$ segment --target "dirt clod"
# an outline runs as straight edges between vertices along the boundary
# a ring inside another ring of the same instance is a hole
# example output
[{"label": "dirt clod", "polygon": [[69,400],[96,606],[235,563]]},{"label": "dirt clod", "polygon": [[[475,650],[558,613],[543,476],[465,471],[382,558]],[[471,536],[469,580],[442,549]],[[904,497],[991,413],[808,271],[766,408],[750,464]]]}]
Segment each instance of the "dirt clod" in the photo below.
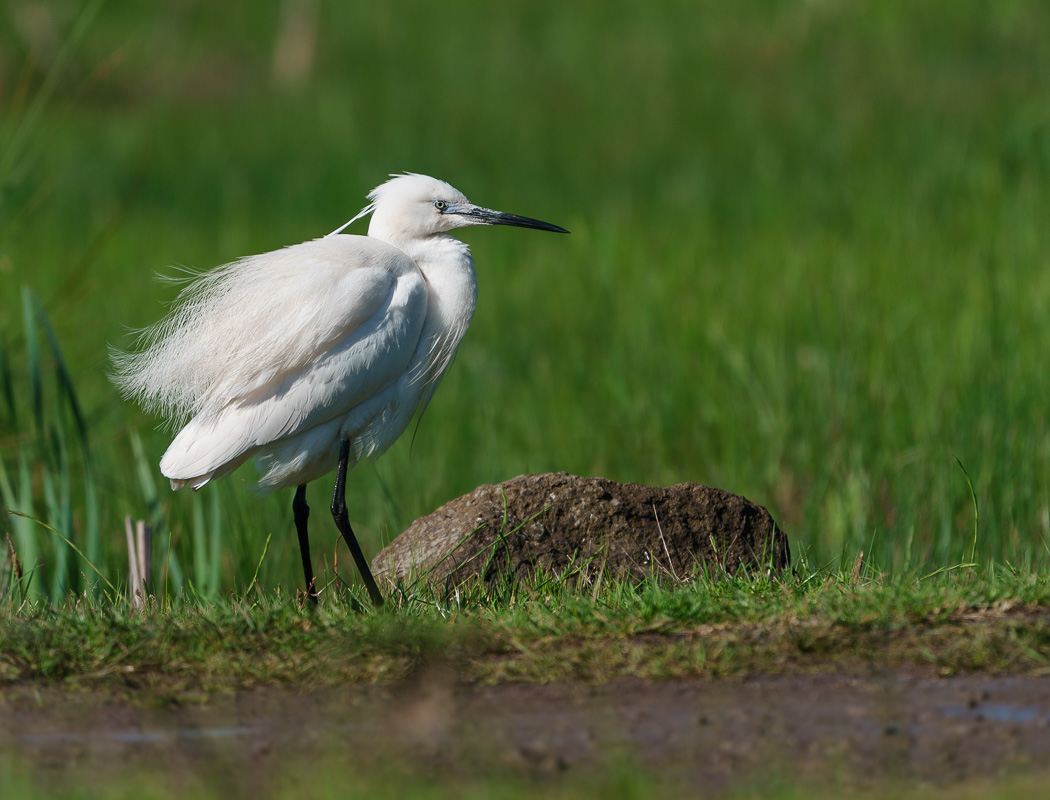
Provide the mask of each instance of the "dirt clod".
[{"label": "dirt clod", "polygon": [[723,490],[689,483],[664,488],[574,476],[564,472],[519,476],[498,485],[484,485],[418,520],[377,555],[371,565],[377,579],[393,582],[398,579],[419,578],[452,586],[479,579],[487,585],[496,580],[529,578],[541,573],[568,574],[590,579],[611,578],[642,580],[652,575],[677,580],[688,580],[700,570],[712,575],[733,574],[742,569],[780,571],[788,566],[790,557],[786,537],[763,507]]}]

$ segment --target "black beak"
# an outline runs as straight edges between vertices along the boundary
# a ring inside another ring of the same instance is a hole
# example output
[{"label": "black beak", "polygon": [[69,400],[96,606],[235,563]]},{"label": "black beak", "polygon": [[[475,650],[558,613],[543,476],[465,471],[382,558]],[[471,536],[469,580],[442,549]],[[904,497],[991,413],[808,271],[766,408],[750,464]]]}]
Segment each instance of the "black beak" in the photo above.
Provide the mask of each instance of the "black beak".
[{"label": "black beak", "polygon": [[561,233],[569,233],[569,231],[559,226],[531,218],[492,210],[476,206],[456,206],[447,208],[445,213],[455,213],[468,218],[476,224],[493,225],[502,225],[526,228]]}]

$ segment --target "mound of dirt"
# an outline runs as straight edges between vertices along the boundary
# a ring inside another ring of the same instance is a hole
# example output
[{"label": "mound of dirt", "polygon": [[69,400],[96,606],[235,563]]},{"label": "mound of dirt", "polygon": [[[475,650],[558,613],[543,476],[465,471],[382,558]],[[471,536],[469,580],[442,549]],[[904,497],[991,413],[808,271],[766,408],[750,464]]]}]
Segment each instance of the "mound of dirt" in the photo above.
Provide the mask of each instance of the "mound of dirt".
[{"label": "mound of dirt", "polygon": [[742,569],[781,571],[789,565],[788,540],[765,509],[740,496],[718,489],[687,483],[664,488],[574,476],[564,473],[519,476],[498,485],[485,485],[442,506],[427,517],[420,518],[376,556],[371,567],[377,579],[391,584],[400,579],[423,579],[453,587],[476,579],[486,583],[532,577],[538,574],[573,575],[587,579],[614,578],[640,581],[653,575],[674,580],[687,580],[702,570],[712,575],[733,574]]}]

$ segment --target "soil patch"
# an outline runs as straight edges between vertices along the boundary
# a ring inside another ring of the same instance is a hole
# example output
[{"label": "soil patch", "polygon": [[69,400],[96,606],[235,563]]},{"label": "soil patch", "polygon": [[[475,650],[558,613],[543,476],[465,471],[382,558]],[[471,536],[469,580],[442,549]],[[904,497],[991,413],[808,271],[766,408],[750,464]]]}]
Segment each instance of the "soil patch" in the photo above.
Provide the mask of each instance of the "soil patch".
[{"label": "soil patch", "polygon": [[448,670],[424,669],[398,687],[352,686],[301,693],[277,687],[180,698],[159,707],[98,694],[8,688],[0,697],[0,752],[45,777],[82,779],[81,771],[158,770],[181,774],[188,770],[252,774],[264,796],[268,779],[289,762],[337,752],[357,766],[390,762],[428,772],[465,774],[494,769],[529,775],[605,768],[622,761],[704,792],[726,792],[777,778],[818,781],[830,774],[858,785],[893,779],[947,784],[1045,768],[1050,761],[1050,679],[1043,677],[956,676],[944,678],[912,669],[880,675],[753,675],[730,679],[651,682],[629,678],[598,685],[572,684],[459,685]]}]

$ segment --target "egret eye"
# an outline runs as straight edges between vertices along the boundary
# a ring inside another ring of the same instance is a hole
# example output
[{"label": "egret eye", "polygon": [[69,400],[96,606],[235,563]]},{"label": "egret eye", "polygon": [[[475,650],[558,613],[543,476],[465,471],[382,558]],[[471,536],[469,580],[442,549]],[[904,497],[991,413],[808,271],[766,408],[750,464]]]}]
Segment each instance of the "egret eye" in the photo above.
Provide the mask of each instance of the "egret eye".
[{"label": "egret eye", "polygon": [[434,208],[439,211],[443,211],[447,208],[448,204],[445,200],[435,200],[433,203]]}]

